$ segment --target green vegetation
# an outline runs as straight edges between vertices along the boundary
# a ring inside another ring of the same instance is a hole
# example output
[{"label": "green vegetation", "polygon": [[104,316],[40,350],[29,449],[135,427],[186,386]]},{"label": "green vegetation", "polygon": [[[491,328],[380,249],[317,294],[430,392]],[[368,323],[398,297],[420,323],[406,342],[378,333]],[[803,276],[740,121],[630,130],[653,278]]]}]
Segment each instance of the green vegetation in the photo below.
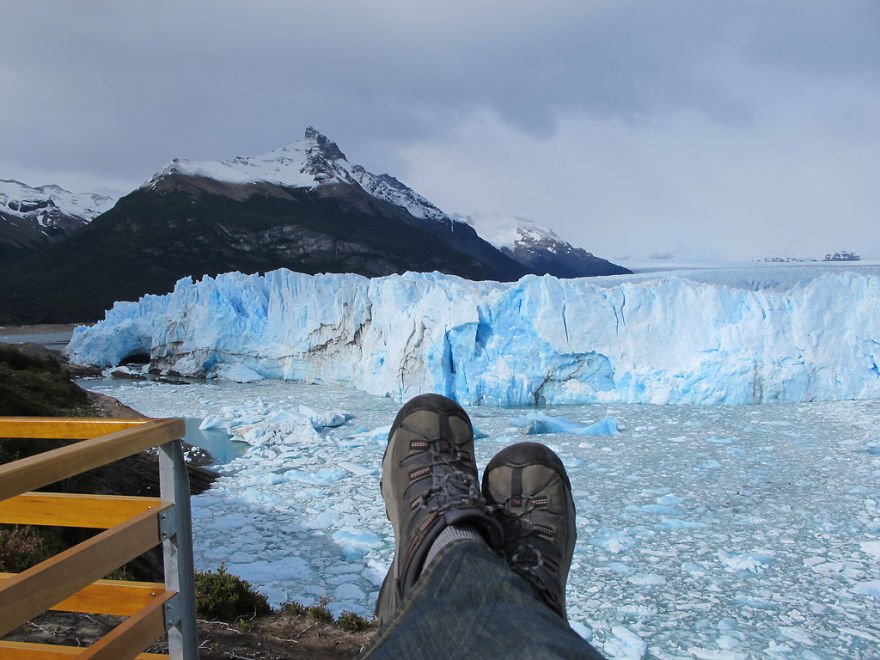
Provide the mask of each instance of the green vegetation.
[{"label": "green vegetation", "polygon": [[253,589],[248,582],[227,572],[225,565],[221,563],[217,571],[196,572],[195,577],[196,598],[198,615],[202,618],[232,621],[242,618],[265,615],[271,612],[267,598]]},{"label": "green vegetation", "polygon": [[375,621],[367,619],[350,611],[345,611],[340,614],[337,620],[339,627],[348,632],[361,632],[366,630],[375,625]]},{"label": "green vegetation", "polygon": [[316,605],[314,605],[307,608],[307,612],[317,621],[328,623],[333,623],[333,617],[328,606],[330,600],[326,597],[321,597]]},{"label": "green vegetation", "polygon": [[29,355],[11,345],[0,345],[0,416],[21,415],[45,416],[82,414],[88,402],[87,394],[70,380],[62,367],[56,359],[50,355]]}]

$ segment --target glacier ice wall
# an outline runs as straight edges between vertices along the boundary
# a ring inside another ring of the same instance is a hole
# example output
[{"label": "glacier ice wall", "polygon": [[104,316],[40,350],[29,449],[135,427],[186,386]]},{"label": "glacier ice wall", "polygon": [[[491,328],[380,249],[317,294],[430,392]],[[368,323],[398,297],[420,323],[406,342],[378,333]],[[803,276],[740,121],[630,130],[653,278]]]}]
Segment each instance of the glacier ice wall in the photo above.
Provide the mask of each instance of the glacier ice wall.
[{"label": "glacier ice wall", "polygon": [[196,377],[241,372],[257,377],[341,384],[402,400],[421,392],[438,391],[469,404],[518,405],[540,403],[638,402],[653,403],[741,403],[880,398],[880,274],[876,269],[801,270],[724,273],[703,272],[565,280],[530,275],[515,283],[473,282],[437,273],[400,275],[371,279],[349,274],[305,275],[281,269],[261,276],[231,273],[201,280],[180,279],[172,293],[117,303],[96,326],[77,328],[67,350],[72,362],[113,366],[134,353],[148,353],[154,367]]}]

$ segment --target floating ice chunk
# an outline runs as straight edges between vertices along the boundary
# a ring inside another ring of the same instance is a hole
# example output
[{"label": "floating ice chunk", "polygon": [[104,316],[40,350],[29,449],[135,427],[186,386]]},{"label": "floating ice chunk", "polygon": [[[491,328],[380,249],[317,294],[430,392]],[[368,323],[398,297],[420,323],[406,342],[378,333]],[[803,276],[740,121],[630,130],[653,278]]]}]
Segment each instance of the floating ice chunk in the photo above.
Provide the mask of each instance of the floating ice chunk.
[{"label": "floating ice chunk", "polygon": [[620,562],[608,562],[608,568],[617,574],[624,575],[631,574],[634,570],[630,565]]},{"label": "floating ice chunk", "polygon": [[638,586],[658,586],[666,584],[666,578],[657,574],[638,574],[627,577],[627,581]]},{"label": "floating ice chunk", "polygon": [[305,405],[299,405],[299,413],[310,420],[315,429],[319,431],[324,428],[333,428],[341,426],[354,416],[352,414],[336,410],[325,410],[317,411]]},{"label": "floating ice chunk", "polygon": [[852,587],[851,589],[854,593],[877,597],[880,597],[880,580],[869,581],[861,582]]},{"label": "floating ice chunk", "polygon": [[660,514],[664,514],[672,516],[681,515],[681,511],[673,507],[661,504],[645,504],[647,505],[632,506],[634,505],[627,506],[625,510],[632,511],[643,511],[649,513]]},{"label": "floating ice chunk", "polygon": [[732,437],[724,437],[710,436],[707,441],[718,444],[730,444],[736,442],[738,438]]},{"label": "floating ice chunk", "polygon": [[671,494],[667,494],[657,498],[655,501],[659,504],[670,506],[676,506],[681,504],[685,502],[685,499]]},{"label": "floating ice chunk", "polygon": [[635,633],[624,626],[616,625],[611,627],[612,638],[606,640],[603,647],[603,652],[614,660],[641,660],[647,652],[647,643]]},{"label": "floating ice chunk", "polygon": [[378,467],[372,468],[367,467],[346,461],[341,461],[337,463],[339,467],[349,471],[356,476],[364,476],[378,474]]},{"label": "floating ice chunk", "polygon": [[662,518],[660,522],[657,526],[663,529],[670,530],[695,529],[706,528],[706,523],[685,520],[673,518]]},{"label": "floating ice chunk", "polygon": [[607,417],[587,427],[576,433],[577,435],[594,436],[607,436],[618,435],[620,427],[618,425],[615,419],[611,417]]},{"label": "floating ice chunk", "polygon": [[231,381],[241,383],[250,383],[264,380],[263,376],[241,363],[234,363],[232,364],[225,364],[215,370],[214,374],[218,379]]},{"label": "floating ice chunk", "polygon": [[374,548],[381,546],[382,542],[380,538],[372,533],[357,531],[346,529],[342,529],[333,533],[332,538],[335,543],[340,546],[342,557],[350,561],[355,561],[361,559]]},{"label": "floating ice chunk", "polygon": [[629,536],[622,532],[610,529],[600,529],[590,541],[592,545],[599,547],[611,553],[618,554],[625,552],[634,547],[635,541]]},{"label": "floating ice chunk", "polygon": [[284,476],[290,479],[310,484],[323,485],[329,484],[344,478],[349,474],[346,470],[336,467],[326,467],[314,471],[296,470],[289,470],[284,472]]},{"label": "floating ice chunk", "polygon": [[338,523],[339,517],[338,512],[331,510],[327,510],[322,512],[313,518],[307,520],[303,523],[307,528],[314,529],[327,529]]},{"label": "floating ice chunk", "polygon": [[656,607],[648,605],[625,605],[617,608],[618,613],[626,617],[642,619],[648,619],[656,616],[658,611]]},{"label": "floating ice chunk", "polygon": [[864,553],[871,555],[876,558],[880,559],[880,541],[875,540],[873,541],[864,541],[860,543],[860,547]]},{"label": "floating ice chunk", "polygon": [[796,642],[808,646],[813,646],[814,642],[811,636],[806,631],[801,628],[793,626],[782,626],[778,629],[783,636]]},{"label": "floating ice chunk", "polygon": [[200,430],[215,429],[229,429],[230,420],[223,415],[209,415],[202,420],[198,427]]},{"label": "floating ice chunk", "polygon": [[362,600],[365,596],[364,592],[354,584],[350,583],[346,583],[338,586],[333,593],[335,599],[340,600]]},{"label": "floating ice chunk", "polygon": [[719,650],[708,649],[697,647],[690,647],[687,650],[692,656],[701,660],[746,660],[749,655],[742,653],[734,653],[727,649]]},{"label": "floating ice chunk", "polygon": [[702,469],[707,469],[714,470],[722,468],[722,464],[715,460],[711,459],[704,461],[697,466]]},{"label": "floating ice chunk", "polygon": [[515,427],[525,429],[527,435],[533,435],[559,433],[563,433],[586,436],[596,436],[615,435],[619,433],[616,421],[612,417],[607,417],[593,424],[586,426],[580,425],[561,417],[554,417],[541,412],[537,412],[514,418],[509,421]]},{"label": "floating ice chunk", "polygon": [[867,445],[866,449],[867,453],[871,455],[880,456],[880,443],[872,443]]},{"label": "floating ice chunk", "polygon": [[729,571],[747,571],[757,573],[765,569],[773,560],[773,553],[770,551],[756,551],[736,554],[719,551],[718,556],[720,560]]},{"label": "floating ice chunk", "polygon": [[392,425],[388,425],[357,433],[346,437],[346,440],[351,441],[382,445],[386,444],[388,435]]},{"label": "floating ice chunk", "polygon": [[683,562],[681,566],[682,570],[687,573],[693,576],[697,577],[701,577],[707,575],[707,570],[702,566],[693,562]]},{"label": "floating ice chunk", "polygon": [[570,627],[580,636],[585,640],[589,642],[593,634],[591,629],[587,626],[580,622],[573,620],[569,622]]},{"label": "floating ice chunk", "polygon": [[294,424],[299,425],[307,416],[288,410],[281,409],[265,417],[262,421],[263,424],[274,425]]}]

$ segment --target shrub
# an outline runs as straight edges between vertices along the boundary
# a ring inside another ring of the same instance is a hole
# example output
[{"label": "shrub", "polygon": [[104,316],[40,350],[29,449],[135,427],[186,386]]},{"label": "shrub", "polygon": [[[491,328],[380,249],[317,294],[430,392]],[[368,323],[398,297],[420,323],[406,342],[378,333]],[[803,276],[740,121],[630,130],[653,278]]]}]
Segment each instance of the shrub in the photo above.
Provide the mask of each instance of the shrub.
[{"label": "shrub", "polygon": [[372,623],[371,621],[353,612],[345,611],[340,614],[337,620],[339,627],[348,632],[361,632],[371,627]]},{"label": "shrub", "polygon": [[243,617],[269,614],[271,610],[266,596],[254,590],[250,584],[237,576],[229,574],[226,570],[225,565],[221,563],[216,572],[196,572],[195,579],[197,610],[199,615],[203,618],[231,621]]},{"label": "shrub", "polygon": [[317,621],[327,623],[333,623],[333,617],[328,607],[329,599],[322,596],[316,604],[307,608],[308,613]]},{"label": "shrub", "polygon": [[298,616],[303,616],[308,613],[308,608],[304,605],[296,601],[289,601],[282,604],[281,609],[282,613]]},{"label": "shrub", "polygon": [[0,529],[0,571],[17,573],[23,571],[55,554],[53,544],[45,538],[39,529],[29,526],[14,526]]}]

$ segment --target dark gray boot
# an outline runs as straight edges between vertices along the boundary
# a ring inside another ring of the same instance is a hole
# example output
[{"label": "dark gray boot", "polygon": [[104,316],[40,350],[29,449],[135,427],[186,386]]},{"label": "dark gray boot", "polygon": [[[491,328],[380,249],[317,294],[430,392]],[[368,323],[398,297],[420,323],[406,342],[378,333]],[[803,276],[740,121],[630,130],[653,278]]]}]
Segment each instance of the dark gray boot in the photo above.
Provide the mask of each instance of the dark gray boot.
[{"label": "dark gray boot", "polygon": [[542,599],[562,617],[566,619],[565,588],[576,539],[575,510],[569,479],[561,460],[551,449],[539,443],[525,442],[509,446],[500,451],[488,464],[483,475],[482,490],[490,511],[504,528],[504,556],[511,568],[530,582]]},{"label": "dark gray boot", "polygon": [[392,425],[383,461],[381,488],[387,515],[394,529],[396,548],[394,560],[381,588],[376,609],[380,623],[386,623],[399,608],[404,598],[419,576],[431,545],[443,529],[451,525],[472,527],[483,533],[490,547],[501,550],[501,528],[488,513],[480,490],[474,454],[473,429],[469,417],[457,403],[440,395],[428,394],[415,397],[400,410]]}]

